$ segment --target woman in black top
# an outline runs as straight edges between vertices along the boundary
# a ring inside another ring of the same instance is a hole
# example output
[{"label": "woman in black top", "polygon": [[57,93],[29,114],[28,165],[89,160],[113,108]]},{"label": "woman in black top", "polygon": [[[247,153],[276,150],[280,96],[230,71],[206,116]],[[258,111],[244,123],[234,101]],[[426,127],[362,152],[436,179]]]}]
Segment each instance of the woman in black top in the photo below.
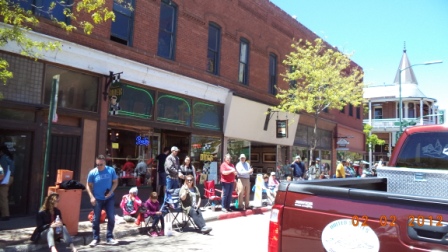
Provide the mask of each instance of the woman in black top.
[{"label": "woman in black top", "polygon": [[[31,238],[32,241],[37,242],[41,237],[48,242],[48,245],[51,251],[52,252],[57,252],[55,245],[55,239],[62,238],[66,244],[70,244],[71,252],[77,252],[77,250],[74,246],[72,239],[65,226],[63,225],[61,211],[57,208],[59,200],[59,194],[53,193],[46,197],[42,206],[37,216],[36,221],[37,226]],[[60,227],[60,234],[56,234],[56,229]],[[56,220],[59,215],[59,221]]]},{"label": "woman in black top", "polygon": [[191,164],[190,157],[188,156],[186,156],[184,160],[184,163],[180,166],[179,179],[179,185],[183,185],[185,181],[185,177],[188,175],[192,175],[194,180],[193,183],[194,186],[196,186],[196,175],[194,166]]}]

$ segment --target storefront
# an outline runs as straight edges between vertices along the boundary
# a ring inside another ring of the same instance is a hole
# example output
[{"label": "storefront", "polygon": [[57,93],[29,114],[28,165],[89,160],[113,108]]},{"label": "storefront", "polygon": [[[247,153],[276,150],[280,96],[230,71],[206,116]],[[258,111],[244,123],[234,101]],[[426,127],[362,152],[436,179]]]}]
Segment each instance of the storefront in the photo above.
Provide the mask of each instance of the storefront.
[{"label": "storefront", "polygon": [[176,146],[181,150],[178,154],[181,164],[188,155],[196,170],[200,173],[204,167],[210,162],[221,160],[223,105],[159,90],[121,82],[112,85],[109,92],[108,134],[106,152],[111,164],[115,167],[118,175],[123,171],[124,165],[128,162],[135,166],[142,161],[147,164],[147,174],[145,180],[140,182],[134,178],[136,174],[121,174],[119,187],[137,186],[142,187],[151,187],[155,191],[159,183],[157,173],[157,155],[161,153],[164,147]]},{"label": "storefront", "polygon": [[[239,155],[243,153],[246,155],[248,162],[250,162],[256,173],[260,174],[275,171],[277,167],[281,167],[283,163],[287,158],[283,155],[282,146],[288,147],[293,145],[299,119],[299,115],[276,111],[267,112],[270,106],[243,98],[231,95],[229,95],[226,105],[225,112],[224,135],[224,152],[231,154],[233,163],[238,162]],[[282,128],[278,127],[277,121],[285,122]]]}]

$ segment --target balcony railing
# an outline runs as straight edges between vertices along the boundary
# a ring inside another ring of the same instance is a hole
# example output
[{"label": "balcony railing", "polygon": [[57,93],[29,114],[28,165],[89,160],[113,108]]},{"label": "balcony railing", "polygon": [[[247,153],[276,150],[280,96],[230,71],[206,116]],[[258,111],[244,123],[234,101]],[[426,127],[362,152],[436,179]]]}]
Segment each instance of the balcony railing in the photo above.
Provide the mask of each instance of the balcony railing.
[{"label": "balcony railing", "polygon": [[[372,125],[373,129],[377,129],[394,130],[394,129],[398,130],[400,126],[400,122],[399,118],[389,118],[387,119],[372,119]],[[403,118],[402,121],[404,124],[409,125],[432,125],[437,124],[435,119],[434,121],[434,115],[423,116],[423,123],[421,124],[420,119],[421,118]],[[364,119],[362,123],[367,124],[369,123],[369,119]]]}]

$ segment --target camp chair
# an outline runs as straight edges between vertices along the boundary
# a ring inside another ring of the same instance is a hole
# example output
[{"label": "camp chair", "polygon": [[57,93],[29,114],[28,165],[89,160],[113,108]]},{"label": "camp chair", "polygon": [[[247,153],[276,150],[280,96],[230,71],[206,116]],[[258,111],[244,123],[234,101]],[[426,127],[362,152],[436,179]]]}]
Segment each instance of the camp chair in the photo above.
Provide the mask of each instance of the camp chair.
[{"label": "camp chair", "polygon": [[204,196],[207,200],[207,202],[204,206],[204,208],[209,207],[210,207],[213,205],[217,205],[221,203],[221,197],[215,194],[217,192],[223,193],[219,190],[216,190],[215,188],[215,184],[214,180],[209,180],[211,181],[205,181],[204,184]]},{"label": "camp chair", "polygon": [[197,228],[190,216],[188,214],[184,214],[183,209],[181,205],[179,193],[180,193],[180,187],[175,189],[170,189],[166,191],[167,195],[165,203],[163,207],[164,217],[167,213],[171,215],[173,229],[176,229],[181,232],[185,228],[191,225],[196,228]]}]

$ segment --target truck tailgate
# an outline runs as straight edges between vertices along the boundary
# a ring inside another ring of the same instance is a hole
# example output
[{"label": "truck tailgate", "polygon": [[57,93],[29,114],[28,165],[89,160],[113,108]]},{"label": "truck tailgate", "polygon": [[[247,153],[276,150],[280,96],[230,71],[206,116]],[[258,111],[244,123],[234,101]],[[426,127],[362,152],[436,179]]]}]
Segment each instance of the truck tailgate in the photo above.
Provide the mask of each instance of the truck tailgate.
[{"label": "truck tailgate", "polygon": [[435,250],[448,251],[448,201],[444,199],[426,198],[358,189],[317,185],[310,183],[291,183],[286,192],[285,199],[281,224],[281,251],[404,251],[430,251]]}]

